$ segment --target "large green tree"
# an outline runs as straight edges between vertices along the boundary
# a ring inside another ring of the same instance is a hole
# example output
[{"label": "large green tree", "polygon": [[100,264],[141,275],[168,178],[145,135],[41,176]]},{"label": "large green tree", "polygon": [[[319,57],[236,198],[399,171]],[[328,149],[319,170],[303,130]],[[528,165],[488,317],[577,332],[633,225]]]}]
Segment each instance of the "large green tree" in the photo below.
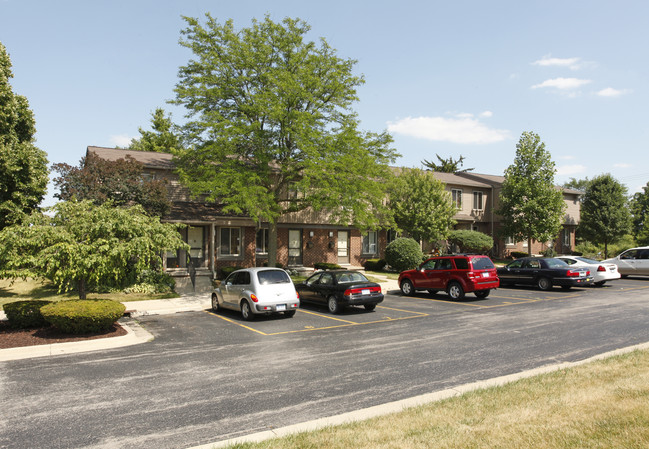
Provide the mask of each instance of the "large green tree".
[{"label": "large green tree", "polygon": [[162,268],[161,256],[166,250],[189,249],[182,240],[176,225],[160,222],[159,218],[147,215],[139,205],[127,208],[117,207],[109,202],[97,206],[89,201],[68,201],[58,203],[51,208],[52,216],[35,212],[20,224],[8,227],[0,231],[0,274],[4,277],[23,277],[27,275],[43,277],[52,281],[60,291],[78,290],[80,299],[85,299],[88,285],[119,285],[133,272],[137,273],[152,267]]},{"label": "large green tree", "polygon": [[503,230],[501,231],[504,237],[514,237],[517,241],[528,240],[528,251],[531,255],[532,241],[546,242],[556,237],[561,229],[566,208],[561,190],[554,186],[555,165],[539,136],[531,132],[523,132],[516,147],[516,154],[514,162],[505,170],[505,177],[499,199],[501,204],[496,212],[502,217]]},{"label": "large green tree", "polygon": [[19,222],[38,207],[46,192],[48,179],[47,158],[45,153],[34,145],[35,124],[34,116],[25,97],[13,93],[9,80],[13,75],[11,69],[12,65],[4,44],[0,43],[0,229]]},{"label": "large green tree", "polygon": [[647,185],[643,187],[642,192],[635,193],[631,202],[631,210],[633,217],[633,234],[638,244],[643,245],[649,245],[649,182]]},{"label": "large green tree", "polygon": [[404,169],[402,173],[395,177],[390,185],[389,192],[389,206],[392,211],[396,225],[416,240],[425,240],[433,242],[445,239],[455,223],[453,217],[457,211],[445,186],[442,182],[434,178],[432,173],[418,169]]},{"label": "large green tree", "polygon": [[581,218],[579,226],[579,231],[582,238],[593,243],[604,245],[604,257],[608,259],[608,244],[616,242],[631,230],[631,215],[628,207],[627,194],[627,189],[609,174],[603,174],[592,179],[587,186],[581,207]]},{"label": "large green tree", "polygon": [[166,185],[163,180],[148,179],[143,176],[143,164],[129,157],[115,161],[106,160],[91,152],[81,159],[78,167],[64,163],[54,164],[51,168],[60,175],[54,179],[54,184],[60,191],[53,196],[62,200],[67,201],[74,199],[79,200],[89,200],[98,205],[109,201],[118,206],[140,204],[150,214],[162,216],[169,210],[171,204],[168,198]]},{"label": "large green tree", "polygon": [[141,136],[139,139],[132,139],[129,149],[137,151],[144,151],[170,153],[181,148],[180,136],[175,131],[175,126],[172,121],[171,115],[166,115],[164,109],[158,107],[152,114],[151,121],[152,131],[147,131],[140,127],[139,132]]},{"label": "large green tree", "polygon": [[353,74],[354,60],[340,58],[324,39],[317,43],[305,40],[310,27],[302,20],[287,18],[278,24],[267,17],[262,21],[253,20],[251,27],[236,30],[231,20],[221,24],[207,13],[204,25],[194,18],[185,18],[188,24],[181,43],[193,52],[193,59],[180,68],[175,103],[186,107],[189,120],[183,128],[188,148],[177,151],[175,161],[181,181],[194,193],[222,205],[225,212],[248,214],[255,222],[269,222],[269,264],[275,264],[277,244],[277,221],[286,214],[312,208],[317,211],[326,211],[333,222],[357,225],[365,229],[375,229],[389,223],[389,211],[384,205],[386,181],[391,175],[389,167],[397,155],[389,146],[392,138],[386,133],[360,132],[358,119],[350,106],[358,100],[356,90],[365,80]]}]

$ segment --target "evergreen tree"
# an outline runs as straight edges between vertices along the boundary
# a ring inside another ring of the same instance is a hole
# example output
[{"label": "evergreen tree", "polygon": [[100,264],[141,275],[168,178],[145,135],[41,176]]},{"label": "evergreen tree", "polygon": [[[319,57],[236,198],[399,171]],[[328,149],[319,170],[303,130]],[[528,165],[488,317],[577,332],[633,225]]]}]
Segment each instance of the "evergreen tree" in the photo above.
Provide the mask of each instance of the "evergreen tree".
[{"label": "evergreen tree", "polygon": [[142,136],[138,139],[132,139],[129,149],[137,151],[145,151],[170,153],[181,148],[180,138],[174,131],[174,126],[171,119],[171,115],[165,117],[165,111],[161,108],[157,108],[152,115],[151,122],[153,131],[146,131],[140,127],[139,132]]}]

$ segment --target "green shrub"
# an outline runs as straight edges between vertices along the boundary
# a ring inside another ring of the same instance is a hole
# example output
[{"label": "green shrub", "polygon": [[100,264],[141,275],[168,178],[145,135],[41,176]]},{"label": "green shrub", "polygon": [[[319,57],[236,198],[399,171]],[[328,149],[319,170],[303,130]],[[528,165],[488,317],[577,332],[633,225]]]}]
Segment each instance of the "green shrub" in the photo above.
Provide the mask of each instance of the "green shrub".
[{"label": "green shrub", "polygon": [[50,304],[41,308],[41,312],[45,320],[64,333],[81,334],[101,332],[110,328],[123,314],[125,310],[125,306],[119,302],[110,300],[70,300]]},{"label": "green shrub", "polygon": [[219,271],[220,275],[220,279],[224,279],[233,272],[237,270],[241,269],[241,267],[233,266],[225,266],[227,267],[222,267]]},{"label": "green shrub", "polygon": [[51,301],[43,300],[25,300],[4,304],[3,309],[11,326],[15,328],[29,328],[42,327],[48,324],[42,315],[40,309],[44,306],[52,303]]},{"label": "green shrub", "polygon": [[517,251],[513,251],[509,253],[511,254],[510,255],[516,259],[524,257],[527,257],[529,254],[526,252]]},{"label": "green shrub", "polygon": [[543,256],[546,257],[556,257],[557,253],[552,247],[548,247],[543,253]]},{"label": "green shrub", "polygon": [[384,259],[369,259],[364,263],[364,268],[369,271],[379,271],[383,270],[383,269],[387,263]]},{"label": "green shrub", "polygon": [[386,247],[385,260],[395,271],[402,271],[415,268],[420,264],[424,256],[419,243],[411,238],[397,238]]},{"label": "green shrub", "polygon": [[459,246],[460,252],[479,253],[484,253],[493,248],[494,243],[493,238],[481,232],[470,230],[454,230],[450,232],[448,239],[449,243]]},{"label": "green shrub", "polygon": [[343,268],[340,265],[333,263],[319,262],[321,263],[314,263],[314,268],[317,270],[334,270]]}]

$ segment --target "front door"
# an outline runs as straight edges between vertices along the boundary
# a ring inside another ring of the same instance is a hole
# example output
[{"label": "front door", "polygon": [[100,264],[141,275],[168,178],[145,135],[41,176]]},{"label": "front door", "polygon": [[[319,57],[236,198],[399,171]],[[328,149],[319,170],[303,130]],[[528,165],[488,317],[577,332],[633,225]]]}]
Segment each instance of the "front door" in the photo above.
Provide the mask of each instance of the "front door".
[{"label": "front door", "polygon": [[349,248],[349,231],[338,231],[337,250],[337,262],[339,265],[348,264],[350,263]]},{"label": "front door", "polygon": [[288,262],[289,266],[298,266],[303,264],[302,256],[302,230],[289,230]]}]

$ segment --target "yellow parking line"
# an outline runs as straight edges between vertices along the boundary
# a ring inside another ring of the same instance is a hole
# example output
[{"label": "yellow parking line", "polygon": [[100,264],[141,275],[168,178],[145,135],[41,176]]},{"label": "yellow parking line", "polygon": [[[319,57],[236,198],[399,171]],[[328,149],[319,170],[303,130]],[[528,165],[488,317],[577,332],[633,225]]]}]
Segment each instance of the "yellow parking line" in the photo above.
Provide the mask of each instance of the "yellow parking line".
[{"label": "yellow parking line", "polygon": [[426,316],[427,314],[423,315],[416,315],[408,317],[392,318],[362,323],[348,322],[351,324],[343,324],[323,327],[302,329],[289,331],[285,331],[273,333],[265,334],[270,336],[288,334],[294,333],[315,331],[347,327],[353,325],[358,325],[356,326],[374,324],[386,322],[390,322],[415,318],[418,318],[422,316]]},{"label": "yellow parking line", "polygon": [[303,312],[312,315],[327,318],[333,320],[339,321],[350,324],[358,324],[358,323],[341,319],[328,315],[319,314],[319,313],[312,312],[302,309],[297,309],[301,312]]},{"label": "yellow parking line", "polygon": [[377,308],[378,308],[397,311],[407,313],[413,314],[417,314],[423,316],[428,316],[428,314],[426,313],[421,312],[417,312],[406,310],[388,307],[386,306],[377,306]]},{"label": "yellow parking line", "polygon": [[269,334],[265,333],[253,328],[242,324],[238,322],[209,311],[205,312],[208,313],[212,315],[222,319],[226,321],[244,328],[266,336],[272,334]]}]

